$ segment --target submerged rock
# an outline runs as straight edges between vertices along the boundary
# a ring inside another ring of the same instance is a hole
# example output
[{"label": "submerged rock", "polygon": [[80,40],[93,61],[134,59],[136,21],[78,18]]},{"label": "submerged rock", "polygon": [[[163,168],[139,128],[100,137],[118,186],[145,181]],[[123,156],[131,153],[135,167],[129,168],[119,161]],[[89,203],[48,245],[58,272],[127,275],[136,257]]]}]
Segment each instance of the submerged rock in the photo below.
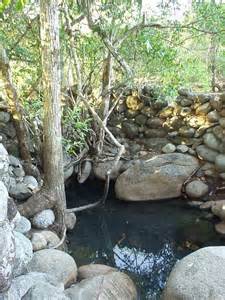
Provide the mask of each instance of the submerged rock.
[{"label": "submerged rock", "polygon": [[225,269],[225,247],[221,246],[219,247],[209,247],[203,248],[187,256],[177,263],[176,264],[169,277],[164,291],[162,296],[162,300],[170,300],[215,299],[224,299],[225,283],[224,279]]},{"label": "submerged rock", "polygon": [[175,198],[180,196],[183,183],[193,171],[197,169],[199,165],[198,160],[190,155],[178,153],[173,153],[169,154],[164,154],[156,156],[146,161],[140,161],[119,176],[116,182],[115,187],[117,198],[124,200],[130,201],[153,200],[157,200]]}]

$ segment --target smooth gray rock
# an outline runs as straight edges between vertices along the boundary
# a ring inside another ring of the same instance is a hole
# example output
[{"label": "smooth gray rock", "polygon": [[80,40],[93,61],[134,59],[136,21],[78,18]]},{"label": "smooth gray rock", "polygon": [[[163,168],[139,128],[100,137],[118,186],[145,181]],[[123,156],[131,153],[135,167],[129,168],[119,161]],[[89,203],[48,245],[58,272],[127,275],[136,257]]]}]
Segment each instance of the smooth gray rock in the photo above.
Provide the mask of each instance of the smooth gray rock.
[{"label": "smooth gray rock", "polygon": [[78,274],[79,280],[85,279],[92,278],[96,276],[103,275],[107,274],[111,272],[115,272],[119,271],[117,269],[106,265],[100,264],[87,264],[89,265],[84,265],[78,268]]},{"label": "smooth gray rock", "polygon": [[33,217],[32,221],[32,225],[36,228],[41,229],[45,229],[47,228],[54,223],[55,219],[55,217],[54,213],[51,209],[47,209],[38,213]]},{"label": "smooth gray rock", "polygon": [[19,220],[17,221],[19,222],[16,222],[14,230],[23,234],[24,234],[30,231],[31,227],[31,222],[26,218],[22,216],[21,216]]},{"label": "smooth gray rock", "polygon": [[212,129],[212,130],[215,136],[222,141],[224,140],[225,130],[225,129],[220,126],[217,126]]},{"label": "smooth gray rock", "polygon": [[38,232],[34,232],[32,235],[31,241],[33,249],[33,251],[37,251],[47,248],[47,241],[44,236],[40,233]]},{"label": "smooth gray rock", "polygon": [[19,182],[14,185],[10,185],[9,192],[10,196],[18,200],[25,200],[29,198],[32,194],[32,192],[23,182]]},{"label": "smooth gray rock", "polygon": [[3,221],[5,221],[7,219],[8,203],[8,192],[6,187],[2,181],[0,181],[0,222]]},{"label": "smooth gray rock", "polygon": [[200,158],[209,162],[215,162],[216,157],[220,154],[216,151],[209,148],[204,145],[201,145],[197,147],[196,150],[197,153]]},{"label": "smooth gray rock", "polygon": [[0,179],[8,188],[9,182],[9,162],[8,153],[4,146],[0,142]]},{"label": "smooth gray rock", "polygon": [[177,151],[181,153],[187,153],[189,149],[189,147],[184,144],[180,144],[182,145],[178,145],[176,148]]},{"label": "smooth gray rock", "polygon": [[203,136],[204,142],[204,144],[211,149],[218,151],[219,151],[220,146],[221,142],[217,139],[213,133],[207,133]]},{"label": "smooth gray rock", "polygon": [[219,200],[217,201],[213,201],[211,208],[213,214],[217,216],[221,219],[221,221],[225,222],[225,200]]},{"label": "smooth gray rock", "polygon": [[[54,247],[55,246],[60,242],[60,238],[57,235],[57,234],[49,230],[41,230],[43,231],[39,231],[46,240],[47,242],[47,247],[50,248]],[[60,248],[59,249],[60,251]]]},{"label": "smooth gray rock", "polygon": [[165,153],[171,153],[175,152],[176,148],[176,146],[171,143],[166,144],[162,149],[162,152]]},{"label": "smooth gray rock", "polygon": [[219,123],[222,128],[225,128],[225,117],[221,118],[220,117]]},{"label": "smooth gray rock", "polygon": [[68,230],[73,230],[74,226],[75,228],[76,221],[76,217],[75,213],[66,213],[65,216],[65,223]]},{"label": "smooth gray rock", "polygon": [[225,270],[225,247],[221,246],[222,247],[209,247],[203,248],[187,256],[177,263],[170,274],[162,296],[162,300],[198,300],[202,299],[207,300],[221,300],[225,299],[225,282],[224,278]]},{"label": "smooth gray rock", "polygon": [[14,264],[15,254],[15,245],[14,238],[11,226],[8,221],[7,219],[4,221],[1,220],[0,231],[0,293],[3,292],[9,288],[11,282]]},{"label": "smooth gray rock", "polygon": [[[50,284],[51,286],[55,287],[60,291],[58,292],[62,292],[64,289],[63,283],[59,282],[55,277],[45,273],[36,272],[32,272],[27,274],[23,275],[17,277],[12,280],[12,283],[8,291],[3,294],[0,295],[0,299],[3,300],[21,300],[33,286],[38,286],[44,283],[46,284]],[[46,299],[46,298],[40,298],[37,300],[42,300]],[[52,300],[54,300],[51,298],[47,298],[47,299]]]},{"label": "smooth gray rock", "polygon": [[185,188],[187,195],[191,198],[200,198],[204,196],[208,193],[209,187],[208,189],[208,185],[203,182],[199,180],[193,180],[187,184]]},{"label": "smooth gray rock", "polygon": [[210,112],[207,114],[208,121],[214,123],[214,122],[218,122],[219,120],[219,115],[217,111],[215,110]]},{"label": "smooth gray rock", "polygon": [[225,171],[225,154],[221,154],[217,156],[215,160],[215,164],[216,168],[220,171]]},{"label": "smooth gray rock", "polygon": [[96,300],[100,299],[105,300],[137,300],[137,293],[136,288],[132,280],[125,274],[121,272],[110,272],[110,273],[103,275],[96,276],[92,278],[86,279],[70,287],[69,289],[65,290],[65,294],[72,300]]},{"label": "smooth gray rock", "polygon": [[22,166],[23,165],[19,165],[19,166],[13,168],[13,172],[14,176],[18,177],[21,178],[19,177],[24,177],[25,176],[25,172]]},{"label": "smooth gray rock", "polygon": [[20,160],[16,157],[12,155],[9,155],[9,164],[14,167],[16,168],[17,167],[21,166],[21,164]]},{"label": "smooth gray rock", "polygon": [[28,264],[32,259],[33,255],[33,252],[32,245],[29,239],[19,232],[14,231],[15,241],[15,259],[13,272],[13,276],[15,277],[20,275],[26,272],[26,268]]},{"label": "smooth gray rock", "polygon": [[[31,241],[33,246],[33,250],[36,251],[42,250],[43,249],[50,248],[54,247],[59,244],[60,240],[58,236],[53,232],[49,230],[33,230]],[[59,249],[60,251],[60,248]]]},{"label": "smooth gray rock", "polygon": [[7,123],[9,122],[10,118],[10,114],[9,113],[4,111],[0,111],[0,122]]},{"label": "smooth gray rock", "polygon": [[28,176],[28,175],[24,177],[23,182],[28,188],[32,191],[36,190],[38,187],[38,183],[36,179],[32,176]]},{"label": "smooth gray rock", "polygon": [[180,135],[180,136],[189,138],[193,137],[195,133],[195,129],[193,128],[185,127],[181,127],[178,131]]},{"label": "smooth gray rock", "polygon": [[58,281],[63,282],[65,286],[69,286],[72,283],[76,282],[77,274],[77,267],[75,262],[73,258],[68,254],[62,251],[54,249],[46,249],[35,252],[33,258],[30,262],[27,268],[29,272],[41,272],[49,274],[56,277]]},{"label": "smooth gray rock", "polygon": [[179,197],[181,194],[181,190],[183,183],[193,171],[197,169],[199,165],[198,160],[190,155],[178,153],[173,153],[169,154],[164,154],[156,156],[148,160],[138,162],[133,166],[119,176],[116,182],[115,187],[116,195],[118,199],[130,201],[153,200],[159,200]]},{"label": "smooth gray rock", "polygon": [[46,299],[51,300],[71,300],[64,294],[63,289],[58,289],[60,288],[56,287],[49,283],[43,282],[39,282],[39,283],[31,287],[28,292],[23,298],[23,300],[42,300]]},{"label": "smooth gray rock", "polygon": [[[94,174],[98,179],[105,180],[106,178],[106,172],[112,168],[113,162],[114,161],[108,161],[104,162],[100,162],[95,164],[93,168]],[[124,165],[123,161],[120,160],[117,165],[112,172],[110,178],[112,179],[116,179],[124,170]]]}]

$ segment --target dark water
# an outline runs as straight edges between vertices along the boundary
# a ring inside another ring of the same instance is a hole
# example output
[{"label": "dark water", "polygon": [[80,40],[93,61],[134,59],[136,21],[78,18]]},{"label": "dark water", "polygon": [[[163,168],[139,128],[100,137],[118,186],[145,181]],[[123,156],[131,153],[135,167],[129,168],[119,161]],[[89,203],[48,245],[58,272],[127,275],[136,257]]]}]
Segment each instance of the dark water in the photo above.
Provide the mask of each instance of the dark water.
[{"label": "dark water", "polygon": [[[136,203],[122,202],[116,199],[111,191],[105,208],[99,208],[89,211],[77,213],[77,223],[75,229],[68,236],[70,242],[69,248],[76,261],[78,266],[90,263],[101,263],[116,267],[128,273],[133,279],[137,286],[141,300],[150,299],[158,299],[165,284],[166,279],[176,261],[195,250],[204,246],[225,244],[214,231],[212,223],[206,220],[202,214],[197,210],[187,207],[184,200],[155,203],[144,202]],[[82,185],[71,183],[67,189],[67,198],[69,207],[78,206],[95,201],[101,195],[103,188],[102,184],[96,181],[89,181]]]}]

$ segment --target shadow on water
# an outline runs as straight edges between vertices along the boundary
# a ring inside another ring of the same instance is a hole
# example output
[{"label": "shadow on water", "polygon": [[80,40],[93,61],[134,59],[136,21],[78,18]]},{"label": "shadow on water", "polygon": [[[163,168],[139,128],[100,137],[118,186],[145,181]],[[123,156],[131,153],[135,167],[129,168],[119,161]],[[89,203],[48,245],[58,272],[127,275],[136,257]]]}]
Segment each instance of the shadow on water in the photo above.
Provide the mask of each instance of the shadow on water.
[{"label": "shadow on water", "polygon": [[[75,229],[67,235],[70,242],[69,248],[76,261],[78,266],[90,263],[101,263],[116,267],[128,273],[134,280],[138,288],[141,300],[150,299],[158,299],[165,284],[166,279],[176,261],[195,250],[205,246],[214,245],[220,245],[224,243],[214,231],[212,223],[201,217],[201,213],[197,210],[187,207],[183,200],[152,203],[147,202],[133,203],[120,201],[116,199],[111,189],[105,208],[97,208],[91,211],[82,212],[77,215],[77,223]],[[81,185],[72,182],[67,188],[67,195],[68,207],[73,207],[96,201],[100,197],[103,190],[103,183],[93,180],[89,180]]]}]

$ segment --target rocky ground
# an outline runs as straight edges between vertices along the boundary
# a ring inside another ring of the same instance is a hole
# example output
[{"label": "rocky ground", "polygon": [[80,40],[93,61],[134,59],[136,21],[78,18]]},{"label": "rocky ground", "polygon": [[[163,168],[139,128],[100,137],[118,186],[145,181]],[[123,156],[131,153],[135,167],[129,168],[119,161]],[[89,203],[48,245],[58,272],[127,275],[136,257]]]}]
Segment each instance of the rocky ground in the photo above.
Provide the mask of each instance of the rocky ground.
[{"label": "rocky ground", "polygon": [[[35,178],[31,176],[26,176],[22,164],[19,159],[14,156],[8,154],[3,144],[0,144],[0,257],[0,299],[10,299],[14,300],[27,299],[31,300],[54,299],[64,299],[97,300],[100,296],[104,299],[137,299],[136,287],[132,281],[127,275],[107,266],[102,265],[88,266],[84,266],[78,269],[75,261],[72,256],[65,252],[63,248],[59,249],[53,249],[59,244],[60,239],[52,229],[55,220],[55,216],[53,211],[49,209],[43,211],[35,215],[29,220],[21,215],[17,210],[16,204],[27,199],[39,189],[39,184]],[[76,222],[75,214],[66,214],[66,225],[68,229],[73,229]]]},{"label": "rocky ground", "polygon": [[[117,198],[127,201],[155,201],[173,198],[179,198],[190,205],[209,211],[212,218],[216,216],[219,221],[214,227],[220,234],[225,235],[225,198],[223,194],[225,178],[225,94],[221,93],[198,94],[182,88],[176,101],[170,104],[160,99],[156,99],[152,89],[145,87],[140,95],[129,94],[124,97],[112,115],[109,121],[109,128],[125,146],[126,152],[113,172],[112,177],[115,181],[115,189]],[[78,269],[73,258],[61,249],[53,249],[59,242],[59,238],[52,229],[55,219],[54,212],[49,209],[36,214],[29,220],[20,215],[16,208],[16,204],[26,200],[42,186],[33,176],[26,176],[22,163],[18,158],[18,147],[10,114],[5,111],[0,111],[0,232],[1,236],[0,245],[0,299],[99,299],[99,295],[104,299],[137,299],[136,287],[128,276],[110,267],[99,265],[82,266]],[[106,160],[94,164],[93,172],[96,177],[104,180],[106,171],[110,169],[112,161]],[[173,272],[166,288],[165,299],[179,299],[180,291],[175,291],[170,287],[175,285],[177,278]],[[66,216],[67,229],[72,229],[77,221],[74,213]],[[70,166],[65,172],[65,180],[73,174],[74,168]],[[106,145],[104,150],[115,154],[118,150]],[[174,273],[178,269],[179,277],[182,272],[176,265]],[[65,158],[65,166],[68,165],[68,158]],[[222,286],[218,280],[219,289]]]}]

